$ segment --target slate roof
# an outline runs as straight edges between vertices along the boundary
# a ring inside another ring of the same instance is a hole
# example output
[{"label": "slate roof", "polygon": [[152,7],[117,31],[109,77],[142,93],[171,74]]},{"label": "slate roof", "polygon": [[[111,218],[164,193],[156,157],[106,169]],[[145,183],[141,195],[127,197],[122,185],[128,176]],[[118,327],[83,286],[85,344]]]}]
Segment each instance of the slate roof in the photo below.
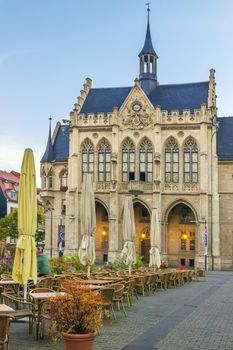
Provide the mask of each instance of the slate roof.
[{"label": "slate roof", "polygon": [[69,156],[69,125],[62,125],[60,126],[53,144],[53,147],[55,155],[55,161],[67,161]]},{"label": "slate roof", "polygon": [[217,135],[217,149],[218,159],[221,160],[233,160],[233,117],[221,117],[223,118],[218,118],[219,128],[218,126]]},{"label": "slate roof", "polygon": [[[201,82],[197,83],[164,85],[157,85],[154,89],[148,96],[153,106],[160,105],[163,110],[169,110],[167,111],[176,110],[190,109],[192,110],[200,108],[201,104],[208,102],[208,94],[209,82]],[[95,88],[91,89],[80,112],[85,114],[102,112],[107,113],[112,111],[115,106],[119,109],[133,87],[120,87],[118,88]]]},{"label": "slate roof", "polygon": [[153,47],[151,36],[150,29],[149,20],[148,18],[147,30],[144,44],[143,48],[139,54],[138,56],[140,57],[142,55],[148,54],[155,55],[158,59],[158,57]]}]

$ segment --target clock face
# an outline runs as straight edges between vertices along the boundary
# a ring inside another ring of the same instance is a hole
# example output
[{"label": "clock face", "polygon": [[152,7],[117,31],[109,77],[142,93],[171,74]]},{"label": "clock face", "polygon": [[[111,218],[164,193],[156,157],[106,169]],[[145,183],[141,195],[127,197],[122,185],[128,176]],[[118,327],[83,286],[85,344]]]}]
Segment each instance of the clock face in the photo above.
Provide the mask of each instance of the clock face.
[{"label": "clock face", "polygon": [[139,103],[135,103],[132,107],[135,112],[139,112],[141,109],[141,105]]}]

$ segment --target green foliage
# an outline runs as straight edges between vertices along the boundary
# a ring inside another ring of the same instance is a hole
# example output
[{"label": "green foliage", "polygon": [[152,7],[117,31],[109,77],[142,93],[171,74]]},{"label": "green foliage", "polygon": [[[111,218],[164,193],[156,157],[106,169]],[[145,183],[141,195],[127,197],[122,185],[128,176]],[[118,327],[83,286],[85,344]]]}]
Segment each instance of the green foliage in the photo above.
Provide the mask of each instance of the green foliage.
[{"label": "green foliage", "polygon": [[4,258],[0,259],[0,275],[4,273],[5,274],[11,274],[12,270],[12,263],[13,265],[12,259],[11,259]]},{"label": "green foliage", "polygon": [[128,269],[128,266],[121,260],[116,260],[112,265],[112,269],[114,270],[123,269]]},{"label": "green foliage", "polygon": [[137,255],[136,258],[136,262],[133,266],[133,268],[139,269],[138,268],[144,267],[143,257],[139,255]]},{"label": "green foliage", "polygon": [[9,214],[3,218],[0,219],[0,239],[3,239],[7,237],[8,236],[13,239],[17,238],[18,234],[17,224],[18,220],[17,209],[15,209]]},{"label": "green foliage", "polygon": [[[17,209],[14,209],[13,211],[3,218],[0,218],[0,239],[4,239],[7,237],[14,239],[18,238],[18,213]],[[44,239],[44,230],[39,229],[36,233],[36,234],[35,238],[36,242],[43,241]],[[42,224],[43,220],[43,214],[38,212],[37,217],[37,223],[38,225]]]},{"label": "green foliage", "polygon": [[[121,260],[116,260],[111,266],[113,270],[124,269],[128,269],[128,265],[126,264]],[[136,263],[131,265],[133,269],[137,269],[143,267],[144,267],[143,257],[139,255],[136,255]]]},{"label": "green foliage", "polygon": [[50,262],[51,272],[55,274],[60,274],[64,272],[66,272],[79,271],[83,269],[83,267],[77,255],[74,255],[70,256],[56,257],[50,258]]}]

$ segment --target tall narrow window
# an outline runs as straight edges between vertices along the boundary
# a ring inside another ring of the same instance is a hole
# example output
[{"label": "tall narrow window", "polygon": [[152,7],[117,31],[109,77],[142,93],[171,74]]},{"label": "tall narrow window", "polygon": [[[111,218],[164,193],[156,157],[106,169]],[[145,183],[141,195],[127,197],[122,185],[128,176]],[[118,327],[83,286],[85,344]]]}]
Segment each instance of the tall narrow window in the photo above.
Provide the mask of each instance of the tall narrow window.
[{"label": "tall narrow window", "polygon": [[109,143],[104,137],[100,142],[98,146],[98,181],[101,182],[109,182],[111,179],[111,148]]},{"label": "tall narrow window", "polygon": [[193,137],[190,136],[185,142],[184,147],[184,182],[187,183],[194,183],[198,182],[198,150],[196,142]]},{"label": "tall narrow window", "polygon": [[61,179],[61,187],[68,187],[68,172],[66,171],[62,174]]},{"label": "tall narrow window", "polygon": [[53,189],[53,174],[51,169],[48,174],[48,187],[49,189]]},{"label": "tall narrow window", "polygon": [[94,171],[94,147],[92,142],[88,139],[86,139],[83,144],[82,147],[82,174],[89,173],[93,173]]},{"label": "tall narrow window", "polygon": [[153,178],[153,152],[152,143],[146,138],[144,138],[140,145],[140,181],[151,182],[152,182]]},{"label": "tall narrow window", "polygon": [[44,189],[45,190],[47,186],[47,177],[45,172],[43,172],[42,179],[42,189]]},{"label": "tall narrow window", "polygon": [[135,147],[133,143],[130,138],[126,138],[122,146],[122,181],[125,182],[132,180],[135,180]]},{"label": "tall narrow window", "polygon": [[165,182],[170,183],[178,183],[179,181],[179,150],[177,142],[174,137],[170,137],[166,143],[165,148]]}]

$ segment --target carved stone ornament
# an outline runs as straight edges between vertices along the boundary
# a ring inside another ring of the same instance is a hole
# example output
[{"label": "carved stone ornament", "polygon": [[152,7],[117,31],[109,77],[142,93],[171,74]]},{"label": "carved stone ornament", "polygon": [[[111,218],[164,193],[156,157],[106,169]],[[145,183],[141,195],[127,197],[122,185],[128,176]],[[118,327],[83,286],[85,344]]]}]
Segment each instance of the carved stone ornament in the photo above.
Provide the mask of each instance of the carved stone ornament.
[{"label": "carved stone ornament", "polygon": [[[145,127],[149,126],[152,122],[152,118],[147,112],[146,114],[146,109],[142,108],[140,103],[134,102],[131,107],[128,111],[127,115],[123,116],[122,120],[122,124],[130,129],[142,129]],[[140,109],[139,107],[140,105]]]}]

